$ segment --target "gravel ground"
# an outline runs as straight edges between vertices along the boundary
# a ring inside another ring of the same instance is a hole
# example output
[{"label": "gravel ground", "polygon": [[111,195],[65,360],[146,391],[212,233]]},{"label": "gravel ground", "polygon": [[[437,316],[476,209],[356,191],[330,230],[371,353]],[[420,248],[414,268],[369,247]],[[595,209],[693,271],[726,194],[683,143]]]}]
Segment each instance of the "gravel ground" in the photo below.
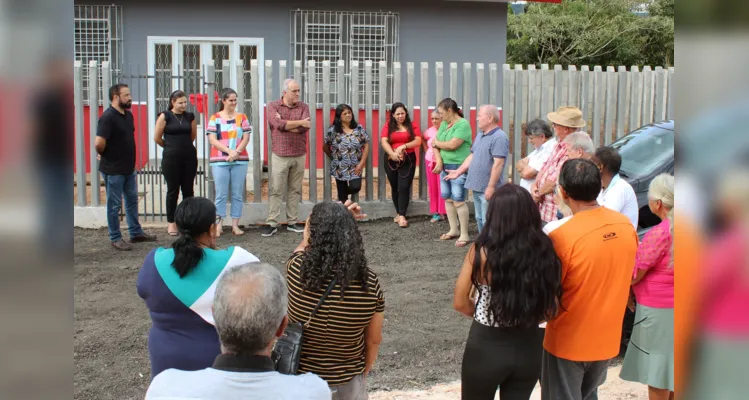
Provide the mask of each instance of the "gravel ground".
[{"label": "gravel ground", "polygon": [[[374,399],[458,398],[454,382],[459,381],[460,364],[470,321],[452,310],[453,286],[466,250],[436,239],[447,230],[447,223],[432,224],[425,218],[413,218],[409,229],[399,229],[392,219],[364,222],[360,226],[370,267],[379,275],[386,299],[384,338],[377,364],[368,380],[368,387]],[[118,252],[110,247],[105,229],[97,230],[75,229],[75,274],[74,395],[76,399],[142,399],[149,383],[150,369],[147,348],[147,333],[151,323],[146,308],[135,292],[137,273],[147,253],[153,248],[154,244],[138,244],[132,252]],[[255,227],[250,227],[242,238],[233,237],[228,230],[219,240],[219,246],[240,245],[263,260],[281,268],[301,239],[301,235],[281,229],[279,234],[270,238],[262,238]],[[167,246],[169,241],[165,228],[149,230],[159,236],[158,246]],[[640,397],[621,394],[603,399],[635,399]],[[618,374],[610,374],[609,381],[614,383]],[[445,397],[436,397],[439,390],[446,391]],[[402,392],[425,389],[432,392]]]}]

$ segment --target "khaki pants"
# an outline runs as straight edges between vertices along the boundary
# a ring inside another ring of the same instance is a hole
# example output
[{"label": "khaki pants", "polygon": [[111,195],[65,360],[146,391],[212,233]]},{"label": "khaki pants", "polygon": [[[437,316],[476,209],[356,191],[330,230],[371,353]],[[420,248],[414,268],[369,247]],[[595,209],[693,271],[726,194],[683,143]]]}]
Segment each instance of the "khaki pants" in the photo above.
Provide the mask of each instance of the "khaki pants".
[{"label": "khaki pants", "polygon": [[293,224],[298,222],[298,210],[302,195],[302,186],[305,168],[306,155],[295,157],[282,157],[272,153],[272,168],[271,185],[269,205],[269,214],[266,221],[270,226],[277,227],[284,195],[287,193],[286,214],[286,219],[288,224]]}]

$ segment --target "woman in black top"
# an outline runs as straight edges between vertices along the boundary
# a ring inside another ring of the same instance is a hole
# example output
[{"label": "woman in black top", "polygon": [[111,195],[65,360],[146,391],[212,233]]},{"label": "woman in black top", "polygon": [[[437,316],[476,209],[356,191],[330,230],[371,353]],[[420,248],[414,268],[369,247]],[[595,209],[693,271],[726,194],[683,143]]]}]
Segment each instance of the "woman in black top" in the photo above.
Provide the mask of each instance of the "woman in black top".
[{"label": "woman in black top", "polygon": [[462,400],[492,400],[499,388],[501,400],[528,400],[541,374],[544,330],[538,325],[555,317],[562,308],[561,263],[548,236],[542,231],[540,213],[529,192],[518,185],[508,184],[499,188],[490,199],[485,226],[466,256],[456,283],[454,298],[454,309],[473,319],[463,357],[461,374]]},{"label": "woman in black top", "polygon": [[169,235],[174,236],[178,235],[177,227],[175,223],[174,215],[179,194],[181,188],[183,200],[194,195],[193,187],[197,170],[197,151],[193,143],[197,136],[197,125],[194,114],[186,111],[187,103],[186,93],[178,89],[170,95],[168,110],[159,114],[156,124],[154,141],[163,148],[162,171],[167,184],[166,207]]}]

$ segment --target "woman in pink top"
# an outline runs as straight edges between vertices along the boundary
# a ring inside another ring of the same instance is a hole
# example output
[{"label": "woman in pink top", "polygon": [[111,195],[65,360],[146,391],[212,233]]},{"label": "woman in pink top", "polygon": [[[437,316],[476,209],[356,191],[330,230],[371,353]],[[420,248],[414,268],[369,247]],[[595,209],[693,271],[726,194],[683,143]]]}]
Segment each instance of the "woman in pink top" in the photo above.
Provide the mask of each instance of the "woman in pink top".
[{"label": "woman in pink top", "polygon": [[442,122],[442,118],[435,109],[431,114],[431,120],[432,126],[423,133],[423,139],[422,143],[425,151],[425,158],[427,173],[428,196],[430,201],[430,212],[432,215],[431,223],[442,221],[445,219],[446,212],[445,205],[445,201],[441,196],[440,187],[440,174],[435,174],[431,171],[434,169],[434,156],[432,148],[433,141],[436,138],[439,127]]},{"label": "woman in pink top", "polygon": [[674,399],[674,284],[673,237],[674,178],[666,173],[656,177],[650,184],[648,195],[649,209],[663,221],[651,229],[644,237],[638,248],[633,275],[632,286],[637,302],[634,329],[627,349],[620,375],[623,380],[639,382],[648,385],[650,400],[663,400]]}]

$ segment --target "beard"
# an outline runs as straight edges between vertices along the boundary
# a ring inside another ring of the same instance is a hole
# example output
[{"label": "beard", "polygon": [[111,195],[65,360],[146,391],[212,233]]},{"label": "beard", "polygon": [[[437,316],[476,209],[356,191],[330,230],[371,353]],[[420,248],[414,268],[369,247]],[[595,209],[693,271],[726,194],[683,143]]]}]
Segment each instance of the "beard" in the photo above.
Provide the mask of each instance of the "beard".
[{"label": "beard", "polygon": [[125,103],[120,103],[121,107],[124,109],[130,109],[132,105],[132,100],[129,101]]}]

